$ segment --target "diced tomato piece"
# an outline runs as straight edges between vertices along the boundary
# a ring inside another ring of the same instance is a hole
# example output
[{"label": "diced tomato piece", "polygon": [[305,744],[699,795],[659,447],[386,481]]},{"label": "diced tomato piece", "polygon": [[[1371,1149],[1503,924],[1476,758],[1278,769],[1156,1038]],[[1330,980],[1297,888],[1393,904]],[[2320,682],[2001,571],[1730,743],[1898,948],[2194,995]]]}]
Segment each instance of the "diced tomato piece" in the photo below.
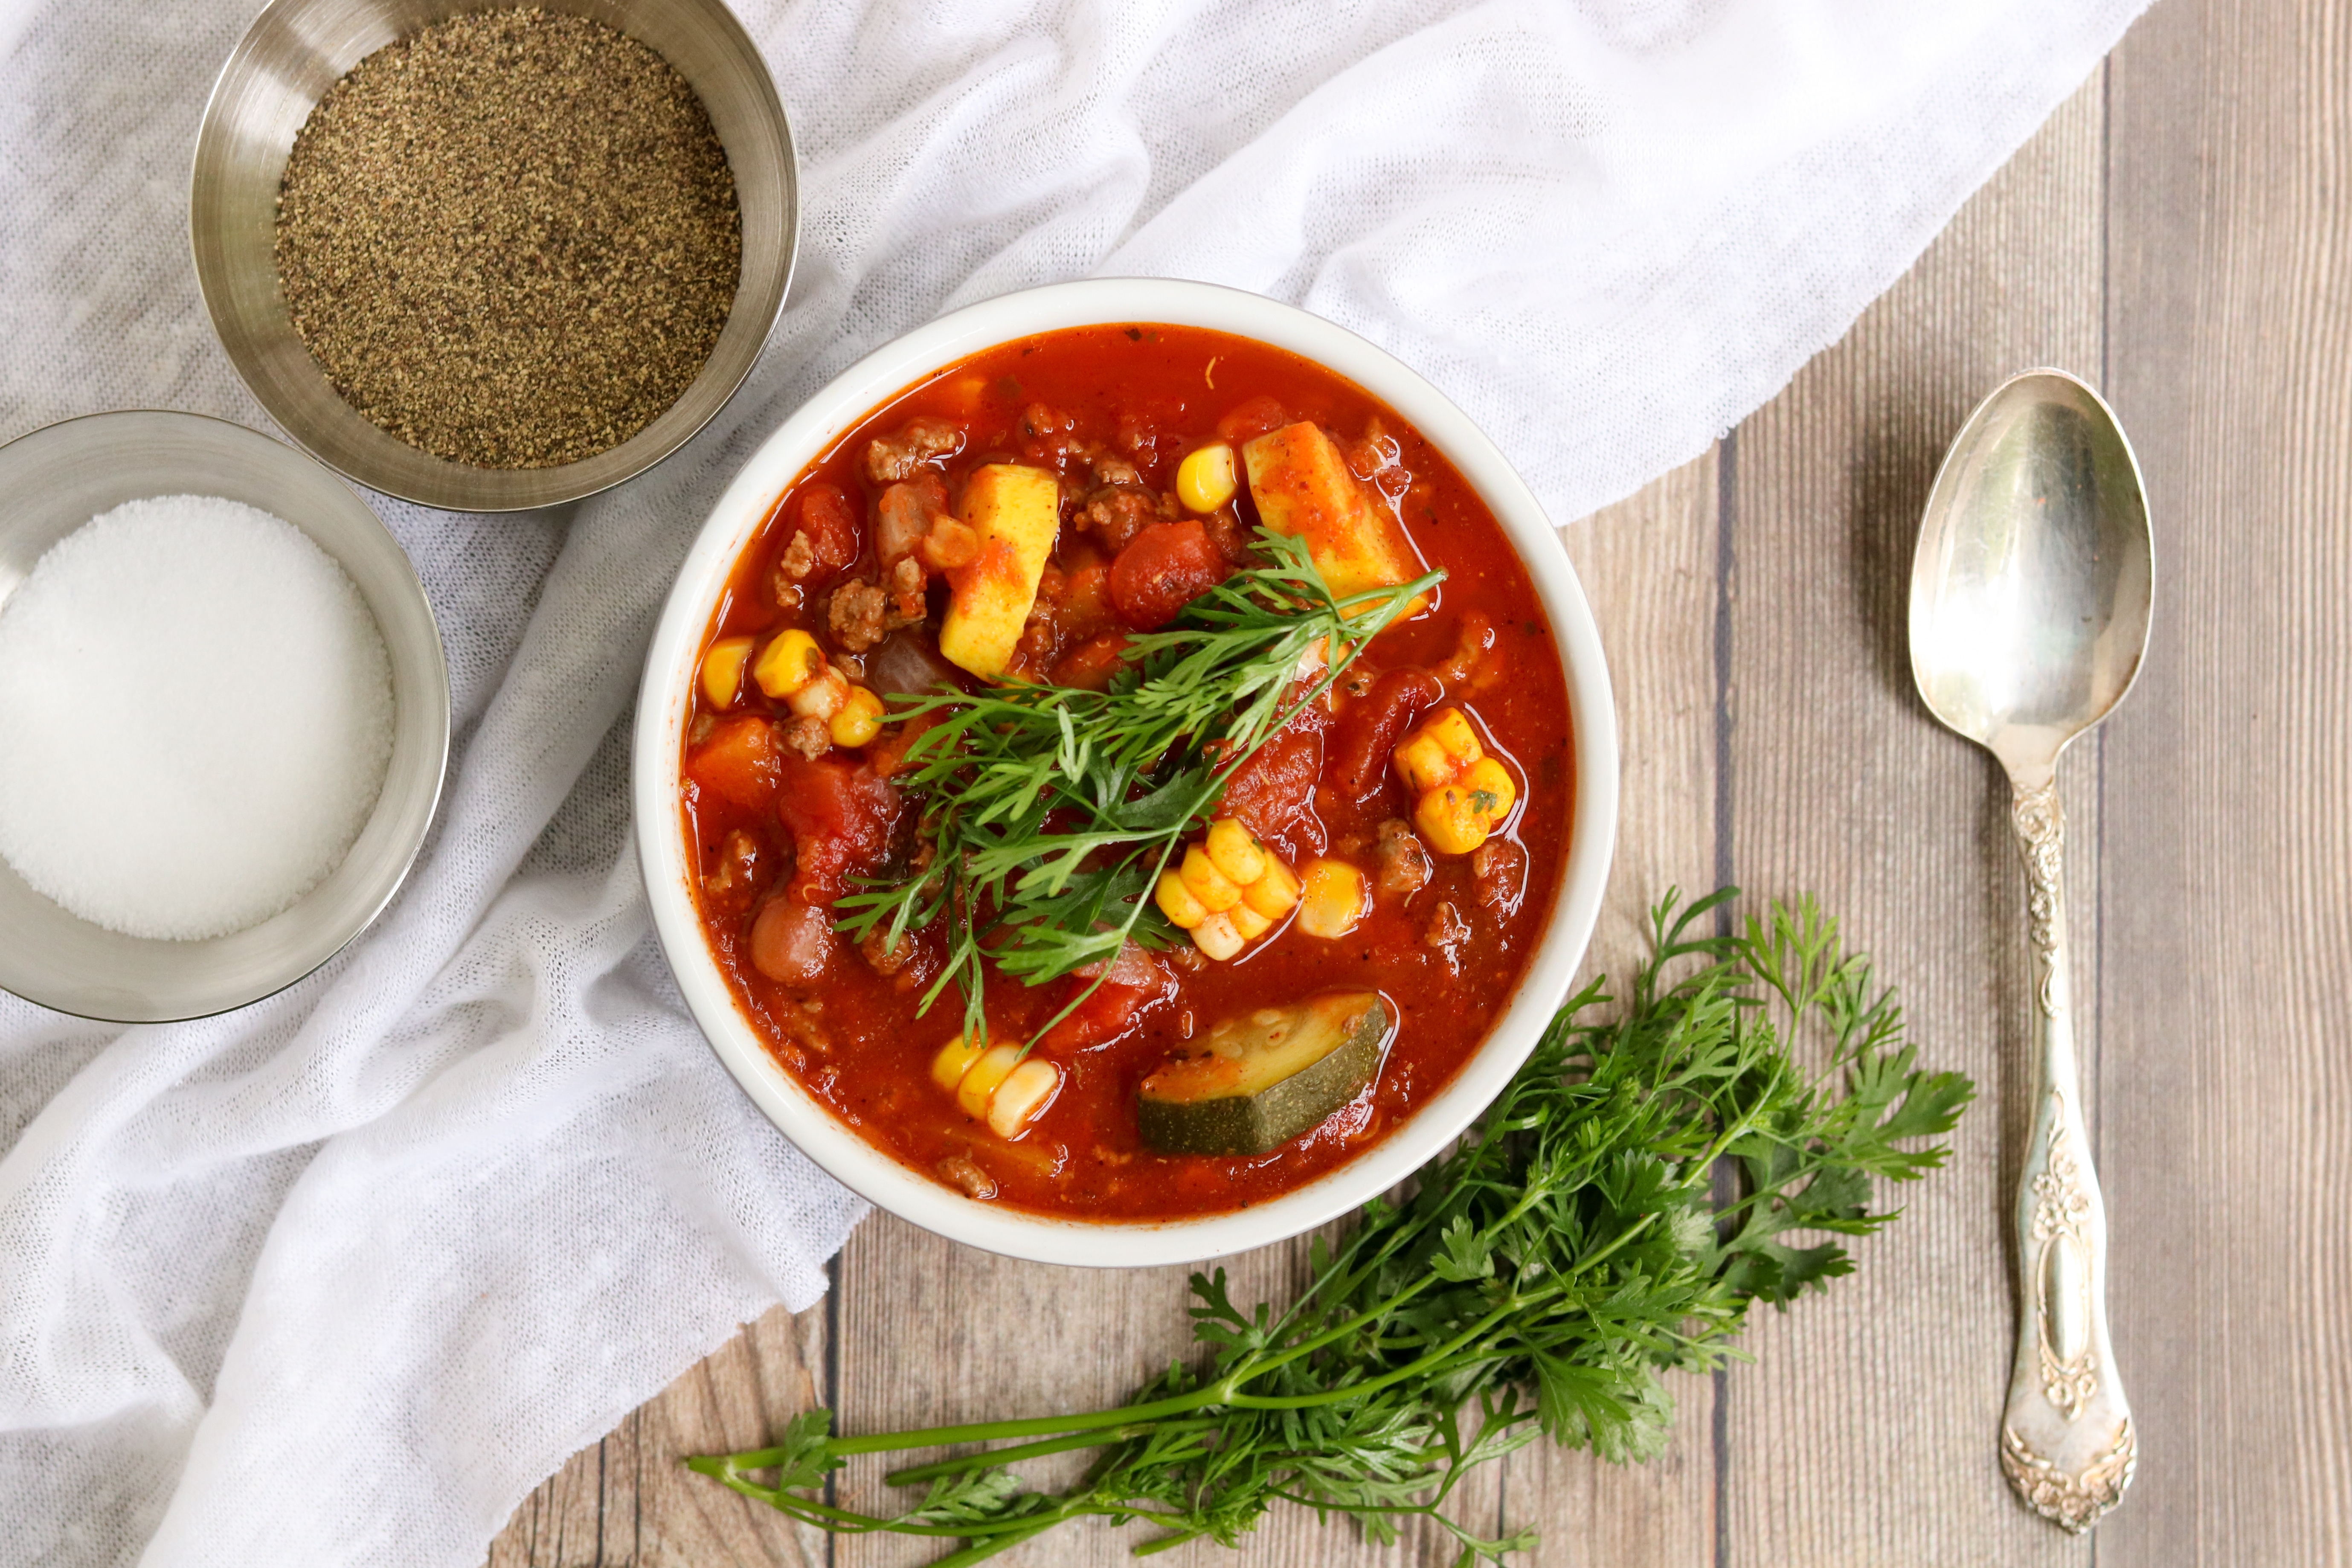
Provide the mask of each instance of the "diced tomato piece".
[{"label": "diced tomato piece", "polygon": [[830,485],[814,484],[800,491],[794,533],[805,541],[814,566],[805,575],[806,581],[823,581],[846,568],[856,560],[859,546],[858,517],[842,492]]},{"label": "diced tomato piece", "polygon": [[1108,1044],[1130,1033],[1147,1007],[1174,999],[1178,986],[1177,976],[1165,959],[1133,942],[1127,942],[1112,961],[1086,965],[1072,974],[1056,1000],[1056,1011],[1076,1003],[1068,1016],[1055,1024],[1040,1044],[1047,1051],[1076,1052]]},{"label": "diced tomato piece", "polygon": [[1113,676],[1128,663],[1122,656],[1129,639],[1125,633],[1110,632],[1095,637],[1063,656],[1054,667],[1051,679],[1055,685],[1099,691],[1107,689]]},{"label": "diced tomato piece", "polygon": [[739,805],[756,808],[766,805],[777,790],[782,753],[770,721],[754,715],[743,715],[723,721],[688,759],[686,772],[698,784]]},{"label": "diced tomato piece", "polygon": [[[1107,980],[1048,1032],[1040,1044],[1041,1050],[1055,1054],[1075,1052],[1109,1042],[1129,1031],[1144,1002],[1154,994],[1144,987]],[[1092,982],[1074,976],[1060,1003],[1065,1005]]]},{"label": "diced tomato piece", "polygon": [[1349,706],[1341,716],[1336,735],[1331,784],[1350,803],[1360,803],[1387,780],[1391,752],[1419,712],[1441,700],[1444,690],[1436,678],[1421,668],[1407,666],[1381,674],[1367,695]]},{"label": "diced tomato piece", "polygon": [[1219,436],[1228,442],[1237,444],[1292,423],[1292,415],[1270,395],[1258,395],[1238,405],[1220,418],[1217,427]]},{"label": "diced tomato piece", "polygon": [[1187,604],[1225,579],[1229,568],[1197,519],[1153,525],[1145,528],[1113,562],[1109,575],[1109,594],[1122,619],[1139,630],[1153,630],[1168,625]]},{"label": "diced tomato piece", "polygon": [[902,804],[898,791],[870,766],[828,757],[812,760],[790,751],[782,753],[777,814],[793,841],[797,869],[789,889],[792,897],[809,905],[830,905],[846,890],[849,878],[872,871],[885,858]]},{"label": "diced tomato piece", "polygon": [[1313,796],[1322,767],[1323,737],[1316,728],[1296,724],[1277,733],[1243,764],[1229,780],[1220,810],[1239,820],[1260,838],[1273,841],[1295,857],[1301,849],[1319,851],[1327,842],[1323,826],[1314,809]]},{"label": "diced tomato piece", "polygon": [[[935,709],[915,715],[868,745],[866,751],[866,761],[879,777],[887,780],[894,776],[906,765],[908,752],[921,734],[943,721],[944,716]],[[928,750],[916,765],[926,765],[934,753]]]}]

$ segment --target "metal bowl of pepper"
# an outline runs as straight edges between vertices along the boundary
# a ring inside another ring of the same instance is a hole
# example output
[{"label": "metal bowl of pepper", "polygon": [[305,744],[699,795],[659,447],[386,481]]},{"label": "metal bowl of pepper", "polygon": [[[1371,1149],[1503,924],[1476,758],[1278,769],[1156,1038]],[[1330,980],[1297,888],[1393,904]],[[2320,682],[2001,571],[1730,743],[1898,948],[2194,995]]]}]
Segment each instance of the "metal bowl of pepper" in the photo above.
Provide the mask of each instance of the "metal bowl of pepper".
[{"label": "metal bowl of pepper", "polygon": [[795,156],[783,107],[757,47],[721,0],[541,0],[528,12],[449,0],[274,0],[226,61],[205,110],[194,158],[189,219],[197,278],[216,332],[247,385],[292,440],[354,481],[436,508],[491,511],[561,504],[624,482],[659,462],[713,418],[747,377],[779,314],[794,263],[799,221]]}]

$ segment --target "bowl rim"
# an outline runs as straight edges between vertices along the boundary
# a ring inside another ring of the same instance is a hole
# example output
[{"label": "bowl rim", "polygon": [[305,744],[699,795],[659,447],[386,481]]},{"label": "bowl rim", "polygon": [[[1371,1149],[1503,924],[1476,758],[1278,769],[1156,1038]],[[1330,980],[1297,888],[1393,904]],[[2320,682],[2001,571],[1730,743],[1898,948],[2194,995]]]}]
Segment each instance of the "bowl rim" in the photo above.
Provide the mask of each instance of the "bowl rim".
[{"label": "bowl rim", "polygon": [[[219,117],[233,72],[256,50],[257,40],[287,14],[321,0],[268,0],[224,60],[208,92],[189,155],[185,239],[209,328],[247,393],[261,407],[285,440],[349,482],[398,500],[439,510],[496,514],[569,505],[626,484],[659,466],[699,435],[726,409],[755,371],[780,321],[797,272],[803,220],[800,153],[789,114],[764,54],[727,0],[702,0],[705,8],[755,67],[760,112],[772,121],[780,146],[783,209],[782,271],[739,368],[717,384],[708,410],[676,427],[635,462],[616,466],[611,474],[508,499],[458,493],[454,485],[404,481],[394,475],[356,471],[314,446],[266,381],[247,366],[254,351],[236,348],[221,326],[227,283],[207,254],[196,224],[207,154],[224,132]],[[708,361],[676,402],[629,440],[572,462],[542,468],[494,469],[458,463],[414,448],[436,466],[425,471],[436,476],[562,476],[597,464],[651,430],[689,397],[712,363]],[[441,0],[446,8],[440,20],[487,8],[476,0]],[[341,400],[321,372],[320,380]]]},{"label": "bowl rim", "polygon": [[[93,1009],[10,985],[0,985],[6,993],[66,1016],[131,1026],[190,1022],[230,1014],[274,996],[316,973],[373,927],[413,875],[446,795],[452,728],[451,693],[446,645],[433,605],[405,548],[344,475],[299,447],[229,418],[182,409],[137,406],[96,411],[50,421],[0,442],[2,452],[69,427],[136,417],[178,421],[198,428],[217,427],[214,437],[229,443],[262,443],[252,451],[272,450],[271,461],[310,465],[367,518],[392,553],[406,568],[403,595],[412,597],[430,642],[431,696],[438,700],[425,704],[430,724],[431,785],[425,797],[409,843],[388,876],[330,946],[304,956],[308,962],[237,1000],[192,1012],[149,1011],[134,1015]],[[328,548],[298,520],[288,519],[323,550]],[[327,552],[349,576],[352,565],[333,551]],[[388,643],[392,635],[375,616]],[[303,907],[299,899],[285,913]]]},{"label": "bowl rim", "polygon": [[[1428,380],[1367,339],[1300,309],[1240,289],[1191,280],[1100,278],[1048,285],[975,302],[907,333],[858,360],[786,418],[742,465],[709,515],[677,574],[649,648],[634,727],[631,774],[638,850],[657,939],[692,1015],[716,1054],[770,1121],[816,1163],[876,1205],[949,1238],[1019,1259],[1088,1267],[1148,1267],[1198,1261],[1287,1239],[1351,1210],[1405,1179],[1469,1126],[1531,1052],[1571,984],[1596,924],[1614,847],[1620,783],[1614,702],[1598,627],[1561,542],[1532,493],[1488,437]],[[1138,1222],[1074,1220],[976,1203],[920,1175],[866,1142],[800,1086],[769,1055],[710,955],[692,901],[677,814],[677,763],[694,662],[717,595],[749,537],[809,462],[898,394],[987,347],[1043,331],[1101,323],[1181,324],[1235,333],[1286,349],[1354,381],[1395,409],[1451,460],[1494,512],[1537,585],[1567,678],[1576,779],[1568,854],[1551,918],[1508,1006],[1451,1081],[1373,1148],[1299,1187],[1252,1207],[1185,1219]]]}]

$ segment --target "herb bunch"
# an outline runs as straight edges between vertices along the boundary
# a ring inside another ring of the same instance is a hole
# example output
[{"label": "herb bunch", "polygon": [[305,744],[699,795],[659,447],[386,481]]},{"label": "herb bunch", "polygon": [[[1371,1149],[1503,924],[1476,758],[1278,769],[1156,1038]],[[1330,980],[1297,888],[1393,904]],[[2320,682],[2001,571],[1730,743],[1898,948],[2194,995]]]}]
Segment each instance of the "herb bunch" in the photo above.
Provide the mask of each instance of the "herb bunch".
[{"label": "herb bunch", "polygon": [[[1530,1058],[1462,1144],[1424,1168],[1412,1197],[1367,1205],[1352,1237],[1312,1249],[1313,1281],[1284,1312],[1230,1301],[1223,1273],[1192,1277],[1194,1332],[1206,1364],[1173,1367],[1118,1409],[840,1438],[821,1409],[793,1420],[775,1447],[688,1460],[690,1468],[814,1526],[963,1541],[936,1568],[965,1568],[1067,1520],[1092,1515],[1159,1526],[1139,1556],[1205,1536],[1231,1548],[1278,1500],[1352,1517],[1381,1543],[1414,1518],[1430,1518],[1459,1542],[1462,1565],[1531,1546],[1532,1533],[1483,1538],[1444,1511],[1465,1475],[1543,1436],[1619,1461],[1651,1458],[1664,1443],[1674,1409],[1662,1373],[1707,1371],[1727,1361],[1751,1301],[1784,1306],[1853,1268],[1837,1240],[1801,1245],[1790,1233],[1864,1236],[1894,1217],[1869,1206],[1874,1178],[1911,1181],[1933,1168],[1974,1087],[1963,1076],[1918,1068],[1895,1002],[1810,900],[1771,909],[1731,936],[1693,935],[1693,926],[1735,893],[1727,889],[1677,911],[1673,893],[1654,912],[1654,950],[1612,1019],[1598,981],[1563,1005]],[[847,1457],[965,1443],[994,1446],[893,1472],[891,1484],[926,1487],[921,1501],[898,1515],[870,1515],[825,1502],[819,1489]],[[1073,1448],[1100,1450],[1076,1485],[1058,1492],[1025,1491],[1007,1465]],[[1800,1069],[1797,1050],[1828,1058],[1818,1076]]]},{"label": "herb bunch", "polygon": [[[947,915],[948,960],[922,1002],[925,1011],[951,981],[961,986],[970,1038],[984,1036],[984,963],[1033,986],[1116,958],[1126,942],[1163,948],[1181,935],[1156,909],[1149,894],[1192,830],[1205,821],[1234,772],[1305,705],[1319,698],[1369,641],[1444,577],[1443,572],[1340,600],[1333,595],[1301,540],[1261,530],[1261,561],[1191,602],[1168,630],[1130,637],[1124,667],[1103,691],[1005,681],[978,692],[893,698],[891,721],[939,716],[909,748],[897,782],[923,805],[918,868],[898,881],[866,886],[837,901],[840,929],[854,941],[879,930],[890,944]],[[1297,677],[1319,643],[1326,667],[1309,689],[1297,690]]]}]

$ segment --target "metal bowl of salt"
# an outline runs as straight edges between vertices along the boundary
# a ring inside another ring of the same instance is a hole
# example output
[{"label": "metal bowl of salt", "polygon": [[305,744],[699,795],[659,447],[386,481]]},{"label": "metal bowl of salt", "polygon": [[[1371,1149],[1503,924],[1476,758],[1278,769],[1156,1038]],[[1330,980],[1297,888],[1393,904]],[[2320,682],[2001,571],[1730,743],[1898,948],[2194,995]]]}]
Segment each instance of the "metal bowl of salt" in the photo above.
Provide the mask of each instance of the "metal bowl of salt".
[{"label": "metal bowl of salt", "polygon": [[732,173],[740,223],[740,271],[733,303],[713,349],[698,374],[667,409],[617,446],[555,467],[490,468],[442,458],[389,434],[345,401],[294,329],[274,252],[278,196],[297,135],[327,91],[369,55],[441,20],[520,5],[522,0],[272,0],[223,67],[200,126],[191,183],[190,229],[198,281],[216,334],[247,385],[289,437],[352,479],[386,494],[451,510],[498,511],[563,504],[642,474],[684,444],[718,414],[748,377],[780,313],[793,268],[800,226],[795,154],[782,102],[757,47],[722,0],[529,0],[543,12],[584,17],[632,37],[665,59],[699,99]]},{"label": "metal bowl of salt", "polygon": [[[282,444],[237,425],[184,412],[123,411],[64,420],[0,446],[0,618],[46,552],[97,516],[129,502],[163,497],[220,498],[257,509],[295,526],[343,570],[382,637],[391,688],[390,753],[381,787],[342,859],[286,909],[245,929],[195,941],[133,937],[79,917],[35,889],[0,857],[0,988],[58,1011],[119,1022],[166,1022],[215,1014],[249,1004],[291,984],[326,962],[374,920],[397,891],[418,853],[438,801],[448,745],[450,704],[446,667],[435,619],[409,559],[371,510],[330,470]],[[137,689],[123,691],[118,710],[89,715],[90,723],[141,723],[145,704]],[[38,765],[13,756],[5,766]]]}]

